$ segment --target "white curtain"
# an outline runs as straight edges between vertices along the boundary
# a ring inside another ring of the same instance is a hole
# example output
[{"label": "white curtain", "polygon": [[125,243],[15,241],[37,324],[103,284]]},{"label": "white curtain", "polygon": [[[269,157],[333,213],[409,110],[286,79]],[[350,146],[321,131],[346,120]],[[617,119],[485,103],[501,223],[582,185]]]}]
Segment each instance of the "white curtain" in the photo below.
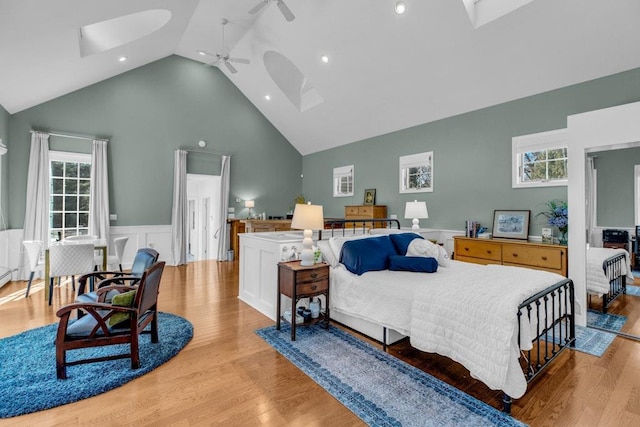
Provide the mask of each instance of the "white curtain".
[{"label": "white curtain", "polygon": [[[50,175],[48,141],[49,137],[49,133],[37,132],[33,131],[31,138],[31,145],[28,170],[25,214],[23,232],[23,240],[42,240],[44,249],[48,248],[48,243],[50,239],[49,232]],[[19,273],[21,278],[26,279],[29,273],[25,270],[26,264],[25,260],[21,258],[20,265],[24,267]]]},{"label": "white curtain", "polygon": [[226,259],[226,253],[228,246],[228,239],[229,237],[226,232],[227,222],[227,216],[229,200],[230,174],[230,156],[222,156],[221,165],[220,193],[219,212],[219,222],[216,233],[218,238],[218,254],[217,259],[221,261]]},{"label": "white curtain", "polygon": [[586,174],[586,186],[585,184],[586,192],[586,219],[587,243],[590,244],[594,242],[594,231],[596,218],[597,200],[596,194],[597,188],[597,172],[595,166],[594,158],[590,157],[587,157]]},{"label": "white curtain", "polygon": [[173,201],[172,214],[172,247],[173,261],[174,265],[181,265],[186,264],[188,223],[187,222],[188,211],[187,198],[187,151],[183,150],[175,150],[174,175]]},{"label": "white curtain", "polygon": [[108,177],[108,172],[107,149],[108,141],[104,140],[93,140],[92,156],[89,221],[89,234],[97,236],[109,245],[109,200]]}]

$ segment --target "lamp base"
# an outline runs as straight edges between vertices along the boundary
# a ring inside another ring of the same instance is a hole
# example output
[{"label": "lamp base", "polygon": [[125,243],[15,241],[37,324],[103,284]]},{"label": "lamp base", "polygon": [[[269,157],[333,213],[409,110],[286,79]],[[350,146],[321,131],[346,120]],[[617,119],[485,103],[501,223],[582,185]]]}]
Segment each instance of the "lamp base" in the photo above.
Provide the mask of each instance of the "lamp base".
[{"label": "lamp base", "polygon": [[312,248],[313,244],[312,235],[312,230],[304,230],[304,238],[302,242],[302,249],[300,257],[300,266],[312,266],[314,263],[314,253]]},{"label": "lamp base", "polygon": [[412,223],[412,231],[416,233],[418,233],[420,228],[419,225],[419,219],[417,218],[413,218]]}]

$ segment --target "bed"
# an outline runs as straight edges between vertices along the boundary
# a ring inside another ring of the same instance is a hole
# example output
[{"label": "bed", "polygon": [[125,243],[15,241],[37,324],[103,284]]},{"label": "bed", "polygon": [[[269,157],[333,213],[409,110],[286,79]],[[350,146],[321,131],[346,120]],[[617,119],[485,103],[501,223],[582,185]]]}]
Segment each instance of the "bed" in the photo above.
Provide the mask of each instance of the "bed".
[{"label": "bed", "polygon": [[591,295],[601,296],[603,301],[602,306],[602,312],[606,313],[609,306],[621,295],[625,294],[627,281],[633,284],[634,277],[632,271],[631,262],[629,253],[625,249],[603,248],[590,247],[587,251],[587,272],[586,276],[587,286],[587,292]]},{"label": "bed", "polygon": [[[446,356],[460,363],[468,369],[473,377],[480,380],[492,389],[504,391],[504,411],[510,412],[512,398],[519,398],[525,393],[528,383],[532,380],[567,347],[574,345],[575,338],[573,282],[555,273],[508,266],[480,265],[450,260],[441,247],[431,244],[432,258],[437,260],[437,270],[431,274],[383,269],[361,272],[353,270],[343,248],[348,252],[370,245],[373,240],[384,237],[391,238],[392,234],[387,236],[366,235],[333,237],[319,243],[327,261],[331,265],[330,284],[332,318],[336,317],[342,323],[368,335],[359,325],[371,325],[383,330],[382,341],[386,347],[387,329],[409,337],[412,346],[420,350]],[[409,245],[406,258],[418,258]],[[394,231],[399,236],[411,233]],[[365,253],[365,265],[371,256]]]}]

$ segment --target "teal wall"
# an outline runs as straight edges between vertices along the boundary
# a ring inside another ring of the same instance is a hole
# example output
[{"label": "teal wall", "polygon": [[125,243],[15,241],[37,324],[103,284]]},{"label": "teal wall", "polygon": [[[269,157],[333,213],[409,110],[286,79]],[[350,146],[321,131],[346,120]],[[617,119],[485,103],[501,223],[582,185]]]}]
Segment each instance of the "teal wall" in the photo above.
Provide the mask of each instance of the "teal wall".
[{"label": "teal wall", "polygon": [[[7,211],[8,205],[8,156],[6,154],[0,158],[0,231],[8,227]],[[0,104],[0,138],[5,146],[9,147],[9,123],[10,115]]]},{"label": "teal wall", "polygon": [[[426,200],[430,218],[420,221],[421,227],[464,230],[464,221],[471,218],[492,229],[494,209],[527,209],[532,211],[530,234],[539,234],[544,221],[534,215],[543,210],[545,201],[553,199],[567,200],[567,187],[513,189],[511,185],[511,137],[567,127],[567,115],[633,102],[640,101],[640,68],[631,71],[533,96],[407,129],[306,156],[303,160],[303,193],[315,203],[323,204],[325,216],[343,217],[345,204],[362,204],[365,189],[372,188],[377,190],[377,204],[387,204],[389,214],[397,214],[404,226],[410,226],[410,220],[403,219],[405,201]],[[426,151],[434,151],[434,192],[409,195],[399,194],[398,157]],[[332,198],[332,168],[354,164],[355,176],[355,196],[346,198]]]},{"label": "teal wall", "polygon": [[634,168],[636,164],[640,164],[640,148],[629,148],[596,153],[595,163],[597,171],[597,225],[604,227],[626,227],[631,228],[635,226],[634,203]]},{"label": "teal wall", "polygon": [[[236,198],[256,200],[256,211],[280,216],[288,211],[295,196],[301,192],[302,156],[288,142],[216,67],[205,67],[200,63],[177,56],[171,56],[10,116],[9,180],[11,187],[9,214],[9,228],[21,228],[23,224],[31,129],[103,137],[109,139],[111,211],[119,216],[111,225],[162,225],[171,223],[174,149],[184,147],[200,150],[197,145],[199,140],[208,141],[205,150],[231,154],[230,206],[236,208],[237,216],[247,216],[243,203],[235,203]],[[205,154],[191,153],[187,167],[190,173],[219,174],[221,157]],[[87,150],[91,142],[51,137],[51,149]],[[3,119],[0,113],[0,133],[3,128]]]}]

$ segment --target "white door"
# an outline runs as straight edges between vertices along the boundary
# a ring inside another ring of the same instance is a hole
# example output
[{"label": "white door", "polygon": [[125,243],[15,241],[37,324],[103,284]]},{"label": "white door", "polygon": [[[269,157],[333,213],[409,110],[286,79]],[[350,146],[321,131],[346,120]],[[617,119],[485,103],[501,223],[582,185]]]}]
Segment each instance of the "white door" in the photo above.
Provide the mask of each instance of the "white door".
[{"label": "white door", "polygon": [[194,200],[193,213],[192,213],[190,204],[189,211],[189,221],[193,221],[193,230],[190,226],[189,238],[191,242],[189,248],[191,248],[190,253],[193,257],[188,256],[188,261],[195,261],[216,259],[218,242],[215,232],[219,208],[220,182],[220,176],[193,174],[187,174],[187,195],[189,201]]}]

